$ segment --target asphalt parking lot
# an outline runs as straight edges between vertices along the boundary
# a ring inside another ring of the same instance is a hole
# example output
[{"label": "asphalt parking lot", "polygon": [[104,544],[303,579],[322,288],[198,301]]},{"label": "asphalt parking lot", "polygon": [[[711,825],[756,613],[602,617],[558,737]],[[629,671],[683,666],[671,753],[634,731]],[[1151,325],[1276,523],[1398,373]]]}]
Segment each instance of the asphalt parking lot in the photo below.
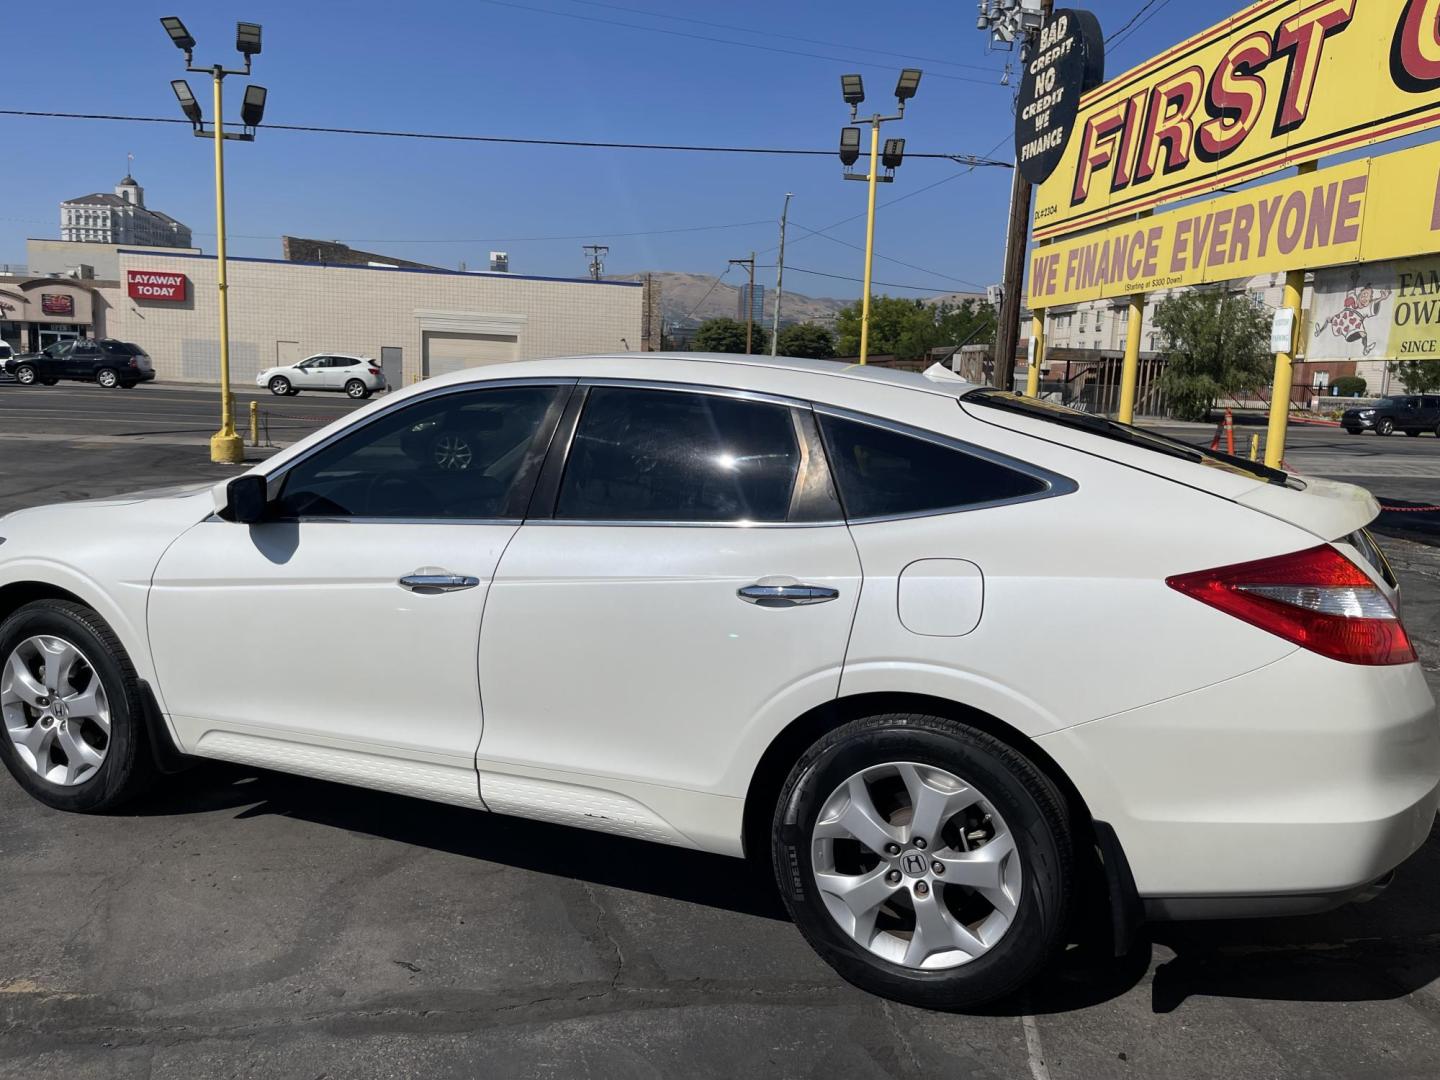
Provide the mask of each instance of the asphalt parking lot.
[{"label": "asphalt parking lot", "polygon": [[[1375,902],[1307,919],[1158,926],[1139,952],[1118,963],[1077,949],[1028,995],[969,1015],[942,1015],[885,1003],[847,987],[808,950],[764,880],[736,861],[235,767],[201,764],[119,816],[77,817],[45,810],[0,775],[0,1077],[331,1077],[771,1076],[1073,1078],[1437,1077],[1440,1062],[1440,833],[1405,867],[1393,887]],[[0,510],[228,474],[203,449],[214,426],[213,394],[156,387],[110,392],[83,385],[28,390],[0,384]],[[1291,463],[1412,501],[1440,496],[1440,439],[1355,438],[1324,428],[1296,432]],[[1385,539],[1405,591],[1406,614],[1434,690],[1440,695],[1440,548]],[[354,407],[340,397],[263,398],[274,441],[290,441]],[[216,647],[245,652],[219,633]]]}]

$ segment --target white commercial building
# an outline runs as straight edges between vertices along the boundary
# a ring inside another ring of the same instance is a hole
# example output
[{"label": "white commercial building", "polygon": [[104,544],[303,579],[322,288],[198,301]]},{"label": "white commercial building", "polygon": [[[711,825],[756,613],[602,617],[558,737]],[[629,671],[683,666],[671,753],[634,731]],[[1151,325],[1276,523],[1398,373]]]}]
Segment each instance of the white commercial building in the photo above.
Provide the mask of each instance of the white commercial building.
[{"label": "white commercial building", "polygon": [[187,248],[191,246],[191,229],[164,213],[145,207],[144,189],[128,173],[115,188],[113,193],[96,193],[63,201],[60,205],[61,240],[93,243]]},{"label": "white commercial building", "polygon": [[[510,360],[644,349],[647,344],[644,283],[536,277],[504,273],[470,273],[423,269],[317,264],[235,257],[227,262],[232,382],[244,385],[264,368],[327,352],[352,353],[381,360],[392,387],[460,368]],[[211,255],[120,250],[120,279],[109,302],[104,334],[141,345],[153,359],[161,380],[215,382],[219,373],[216,261]]]}]

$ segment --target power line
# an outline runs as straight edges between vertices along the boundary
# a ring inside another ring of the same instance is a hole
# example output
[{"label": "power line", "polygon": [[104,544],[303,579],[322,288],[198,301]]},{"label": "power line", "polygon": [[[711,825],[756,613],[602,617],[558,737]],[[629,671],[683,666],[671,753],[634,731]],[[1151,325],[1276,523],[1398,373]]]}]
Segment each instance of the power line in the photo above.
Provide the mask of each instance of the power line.
[{"label": "power line", "polygon": [[[878,250],[873,257],[923,273],[929,274],[978,289],[984,288],[971,281],[881,254]],[[791,223],[810,235],[819,236],[829,241],[856,251],[865,251],[864,247],[812,229],[792,220]]]},{"label": "power line", "polygon": [[721,274],[716,276],[710,287],[702,297],[700,301],[684,316],[682,321],[687,321],[692,318],[695,314],[705,303],[724,278],[727,276],[733,267],[728,265]]},{"label": "power line", "polygon": [[[919,292],[934,293],[944,293],[953,291],[946,286],[934,285],[923,286],[884,282],[872,280],[873,285]],[[793,271],[808,275],[852,282],[863,283],[863,278],[859,278],[797,267],[787,262],[786,271]],[[771,268],[766,265],[758,268]]]},{"label": "power line", "polygon": [[[479,2],[536,14],[549,15],[608,25],[725,45],[793,56],[839,62],[861,67],[891,69],[884,65],[835,56],[725,39],[683,31],[654,27],[545,8],[537,8],[507,0],[479,0]],[[995,87],[1001,87],[1000,79],[987,80],[935,72],[930,72],[931,77]]]},{"label": "power line", "polygon": [[[768,218],[747,222],[622,232],[605,230],[595,230],[582,234],[517,237],[485,237],[465,239],[449,238],[378,238],[356,237],[349,238],[350,243],[391,244],[469,244],[539,242],[586,240],[601,236],[611,239],[699,232],[752,227],[773,224]],[[271,240],[282,239],[279,235],[229,233],[230,237],[242,239]],[[194,235],[209,236],[216,234],[194,229]],[[49,222],[32,222],[42,224]]]},{"label": "power line", "polygon": [[[765,155],[834,157],[834,149],[719,146],[679,144],[637,143],[479,135],[349,128],[291,124],[264,124],[265,130],[429,140],[580,148],[694,152]],[[188,125],[189,121],[182,118],[9,109],[0,109],[0,115],[36,118],[87,120]],[[961,160],[975,167],[1013,168],[1011,162],[947,153],[906,152],[906,157],[940,160]]]},{"label": "power line", "polygon": [[961,63],[944,59],[890,51],[867,46],[828,41],[793,35],[776,33],[768,28],[762,31],[740,26],[686,17],[592,0],[569,0],[571,3],[703,26],[771,38],[776,38],[829,47],[846,49],[909,60],[993,73],[998,78],[1003,72],[983,65]]},{"label": "power line", "polygon": [[1171,2],[1171,0],[1149,0],[1146,4],[1139,9],[1127,25],[1106,39],[1106,45],[1117,47],[1127,41]]}]

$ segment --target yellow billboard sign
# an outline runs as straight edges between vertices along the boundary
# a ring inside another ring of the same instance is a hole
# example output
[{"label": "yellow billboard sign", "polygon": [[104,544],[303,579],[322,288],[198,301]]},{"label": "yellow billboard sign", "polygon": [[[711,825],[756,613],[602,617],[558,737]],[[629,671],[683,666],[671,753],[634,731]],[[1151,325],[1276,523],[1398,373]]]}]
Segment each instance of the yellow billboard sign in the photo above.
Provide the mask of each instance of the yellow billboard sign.
[{"label": "yellow billboard sign", "polygon": [[1440,142],[1381,157],[1364,159],[1242,191],[1152,217],[1036,247],[1030,259],[1029,304],[1034,309],[1282,271],[1404,258],[1440,250]]},{"label": "yellow billboard sign", "polygon": [[1225,21],[1087,94],[1057,170],[1038,190],[1034,214],[1034,238],[1044,240],[1088,229],[1165,204],[1194,198],[1324,156],[1440,125],[1440,0],[1260,0]]},{"label": "yellow billboard sign", "polygon": [[1430,256],[1327,269],[1316,274],[1306,353],[1307,360],[1440,360],[1440,258]]}]

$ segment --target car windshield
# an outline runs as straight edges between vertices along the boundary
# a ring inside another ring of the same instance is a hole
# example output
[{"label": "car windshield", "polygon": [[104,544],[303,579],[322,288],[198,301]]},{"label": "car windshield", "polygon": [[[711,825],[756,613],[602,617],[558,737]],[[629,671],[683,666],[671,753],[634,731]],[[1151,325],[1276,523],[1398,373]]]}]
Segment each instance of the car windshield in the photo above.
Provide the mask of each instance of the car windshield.
[{"label": "car windshield", "polygon": [[1239,472],[1283,487],[1289,480],[1287,473],[1249,460],[1200,447],[1147,430],[1114,421],[1102,416],[1080,412],[1055,404],[992,388],[982,388],[966,393],[961,399],[964,403],[994,408],[1056,424],[1197,464]]}]

